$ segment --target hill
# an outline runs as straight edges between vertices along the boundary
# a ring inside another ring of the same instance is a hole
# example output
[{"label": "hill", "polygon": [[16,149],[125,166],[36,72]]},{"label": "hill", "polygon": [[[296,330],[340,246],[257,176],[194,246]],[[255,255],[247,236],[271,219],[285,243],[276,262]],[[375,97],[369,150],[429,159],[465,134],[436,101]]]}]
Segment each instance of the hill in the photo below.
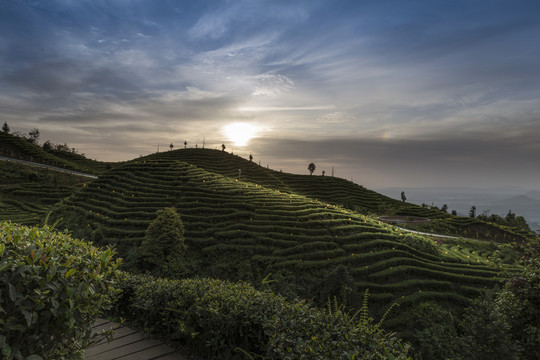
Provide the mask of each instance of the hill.
[{"label": "hill", "polygon": [[113,167],[113,163],[107,163],[89,159],[82,155],[70,151],[49,149],[47,152],[41,147],[28,141],[24,138],[0,131],[0,156],[5,156],[11,158],[25,160],[53,166],[69,170],[98,175]]},{"label": "hill", "polygon": [[58,172],[47,169],[29,166],[11,162],[0,161],[0,220],[10,220],[21,224],[34,225],[43,222],[48,212],[52,211],[55,205],[60,202],[65,198],[77,191],[88,178],[66,173]]},{"label": "hill", "polygon": [[[180,267],[164,275],[176,277],[194,277],[205,276],[235,281],[244,280],[258,285],[268,274],[275,282],[272,286],[281,293],[293,297],[300,296],[324,304],[323,288],[335,288],[336,295],[347,285],[356,289],[350,299],[351,305],[359,308],[362,292],[369,287],[374,308],[382,311],[395,301],[402,305],[401,315],[392,321],[399,328],[405,323],[404,310],[423,301],[431,300],[453,307],[464,306],[485,287],[491,287],[500,281],[499,269],[489,259],[498,248],[494,243],[466,243],[452,242],[438,246],[424,238],[406,234],[375,219],[338,205],[295,193],[294,189],[302,187],[320,194],[327,188],[345,195],[352,183],[339,179],[310,176],[282,175],[232,155],[212,150],[192,149],[156,154],[120,165],[81,188],[56,209],[52,216],[74,232],[75,236],[91,240],[100,245],[113,243],[126,258],[126,262],[135,268],[138,261],[136,250],[144,238],[146,228],[155,217],[156,211],[165,207],[175,207],[183,220],[188,251],[178,256]],[[353,280],[352,284],[331,282],[330,276],[341,265]],[[378,206],[375,200],[364,200],[364,206]],[[357,186],[359,192],[373,193]],[[327,185],[315,187],[317,180]],[[237,178],[239,167],[242,171],[241,180]]]}]

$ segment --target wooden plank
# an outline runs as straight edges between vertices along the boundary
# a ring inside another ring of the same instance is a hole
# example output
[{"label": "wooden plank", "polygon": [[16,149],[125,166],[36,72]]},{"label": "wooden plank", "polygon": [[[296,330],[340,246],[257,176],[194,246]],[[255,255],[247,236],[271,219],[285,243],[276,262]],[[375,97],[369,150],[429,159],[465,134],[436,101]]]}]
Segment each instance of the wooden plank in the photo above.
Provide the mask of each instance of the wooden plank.
[{"label": "wooden plank", "polygon": [[86,353],[85,353],[88,358],[94,355],[99,354],[132,344],[138,342],[145,340],[141,334],[137,333],[133,333],[133,334],[122,337],[117,339],[110,342],[105,342],[95,346],[87,348]]},{"label": "wooden plank", "polygon": [[86,349],[85,354],[85,359],[90,360],[114,360],[118,359],[129,360],[187,360],[182,355],[160,341],[146,338],[135,330],[131,328],[107,321],[103,319],[98,319],[93,327],[93,333],[98,334],[105,330],[115,329],[111,340],[109,343],[106,338],[101,339]]},{"label": "wooden plank", "polygon": [[[128,356],[131,360],[131,357],[138,353],[146,350],[150,350],[154,348],[164,346],[170,351],[172,350],[167,346],[163,344],[159,341],[150,339],[140,340],[120,346],[116,346],[114,341],[110,343],[111,347],[100,353],[93,355],[88,356],[87,359],[92,360],[111,360]],[[151,359],[147,357],[142,359]]]},{"label": "wooden plank", "polygon": [[[138,352],[127,354],[116,359],[120,360],[149,360],[154,359],[172,352],[172,350],[168,345],[162,344],[155,347],[149,348]],[[181,360],[185,358],[179,356],[177,359]]]}]

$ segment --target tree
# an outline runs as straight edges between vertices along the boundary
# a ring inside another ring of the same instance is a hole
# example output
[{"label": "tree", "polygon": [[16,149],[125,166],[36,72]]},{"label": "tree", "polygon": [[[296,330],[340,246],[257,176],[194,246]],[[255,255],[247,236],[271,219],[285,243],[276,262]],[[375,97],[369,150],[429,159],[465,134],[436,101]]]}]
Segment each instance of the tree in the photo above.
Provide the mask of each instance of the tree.
[{"label": "tree", "polygon": [[325,170],[322,171],[322,176],[325,176]]},{"label": "tree", "polygon": [[405,193],[403,190],[401,193],[401,198],[402,202],[405,202],[407,199],[405,195]]},{"label": "tree", "polygon": [[357,292],[357,288],[354,279],[351,275],[347,267],[343,265],[340,265],[326,276],[326,278],[323,283],[320,295],[321,304],[325,304],[328,300],[332,300],[335,298],[339,303],[349,307],[353,305],[354,300],[354,296]]},{"label": "tree", "polygon": [[441,211],[445,213],[447,213],[448,209],[448,205],[447,204],[443,204],[442,208],[441,206]]},{"label": "tree", "polygon": [[226,147],[223,143],[222,146],[222,151],[225,151]]},{"label": "tree", "polygon": [[249,156],[249,161],[251,162],[253,159],[253,157],[251,153]]},{"label": "tree", "polygon": [[456,339],[457,343],[456,349],[464,359],[477,359],[481,360],[502,359],[516,359],[518,347],[511,340],[510,326],[505,316],[501,314],[499,303],[496,296],[492,290],[487,290],[464,311],[463,317],[459,324],[459,333]]},{"label": "tree", "polygon": [[456,210],[452,210],[451,213],[451,215],[456,216],[457,216],[457,211]]},{"label": "tree", "polygon": [[166,208],[156,212],[157,216],[148,226],[145,237],[140,246],[141,255],[146,262],[155,265],[160,265],[169,261],[176,256],[180,255],[185,251],[184,236],[184,228],[181,218],[174,208]]},{"label": "tree", "polygon": [[472,206],[469,212],[469,217],[474,218],[476,217],[476,206]]},{"label": "tree", "polygon": [[39,137],[40,135],[40,131],[36,128],[33,129],[33,130],[28,133],[28,137],[27,140],[31,143],[36,145]]},{"label": "tree", "polygon": [[53,147],[52,143],[48,140],[44,143],[43,143],[42,147],[44,151],[48,152],[52,151]]},{"label": "tree", "polygon": [[7,122],[4,122],[3,126],[2,127],[2,131],[6,133],[9,133],[10,131],[9,124],[8,126]]},{"label": "tree", "polygon": [[416,352],[424,359],[456,359],[455,342],[451,340],[456,338],[456,324],[453,313],[436,303],[432,302],[422,302],[412,308],[409,312],[408,328],[412,329],[411,333],[411,341]]},{"label": "tree", "polygon": [[174,146],[172,142],[169,146],[171,151],[172,149],[173,151]]},{"label": "tree", "polygon": [[186,149],[187,145],[187,141],[184,141],[184,149]]},{"label": "tree", "polygon": [[540,359],[540,243],[536,242],[532,242],[527,244],[524,250],[525,253],[520,263],[523,267],[520,273],[516,274],[511,278],[507,282],[497,301],[510,326],[510,333],[513,340],[519,343],[521,350],[520,358],[525,359]]},{"label": "tree", "polygon": [[315,171],[316,167],[314,163],[310,163],[308,166],[308,170],[310,171],[310,175],[313,175],[311,174]]}]

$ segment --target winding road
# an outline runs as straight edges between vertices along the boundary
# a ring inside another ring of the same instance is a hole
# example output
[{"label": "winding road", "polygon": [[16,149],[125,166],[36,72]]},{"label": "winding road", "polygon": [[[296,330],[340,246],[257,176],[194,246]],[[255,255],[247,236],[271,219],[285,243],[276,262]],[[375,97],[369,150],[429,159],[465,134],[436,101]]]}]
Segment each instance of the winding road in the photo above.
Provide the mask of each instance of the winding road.
[{"label": "winding road", "polygon": [[34,166],[49,169],[55,171],[67,173],[79,176],[86,177],[94,179],[98,179],[98,176],[86,173],[79,172],[71,170],[61,168],[49,165],[17,159],[10,158],[2,156],[0,156],[0,160],[3,161],[13,162],[22,164],[30,166]]}]

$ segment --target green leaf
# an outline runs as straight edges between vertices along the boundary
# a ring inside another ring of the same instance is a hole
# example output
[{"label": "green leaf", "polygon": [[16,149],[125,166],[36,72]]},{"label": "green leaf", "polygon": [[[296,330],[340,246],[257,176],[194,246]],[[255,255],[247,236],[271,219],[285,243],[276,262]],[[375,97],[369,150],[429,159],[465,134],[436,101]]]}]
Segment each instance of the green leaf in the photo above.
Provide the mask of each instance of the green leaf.
[{"label": "green leaf", "polygon": [[68,278],[74,274],[75,274],[76,270],[77,269],[73,268],[69,270],[68,270],[66,274],[65,273],[65,278]]},{"label": "green leaf", "polygon": [[9,345],[8,344],[4,344],[2,347],[2,354],[9,358],[9,357],[11,354],[11,349]]},{"label": "green leaf", "polygon": [[25,358],[25,360],[42,360],[44,359],[40,356],[33,354]]},{"label": "green leaf", "polygon": [[10,283],[8,285],[9,291],[9,295],[11,300],[14,301],[16,300],[16,290],[14,286]]},{"label": "green leaf", "polygon": [[29,328],[32,324],[33,317],[31,313],[25,310],[22,310],[22,314],[23,314],[26,320],[28,326]]}]

